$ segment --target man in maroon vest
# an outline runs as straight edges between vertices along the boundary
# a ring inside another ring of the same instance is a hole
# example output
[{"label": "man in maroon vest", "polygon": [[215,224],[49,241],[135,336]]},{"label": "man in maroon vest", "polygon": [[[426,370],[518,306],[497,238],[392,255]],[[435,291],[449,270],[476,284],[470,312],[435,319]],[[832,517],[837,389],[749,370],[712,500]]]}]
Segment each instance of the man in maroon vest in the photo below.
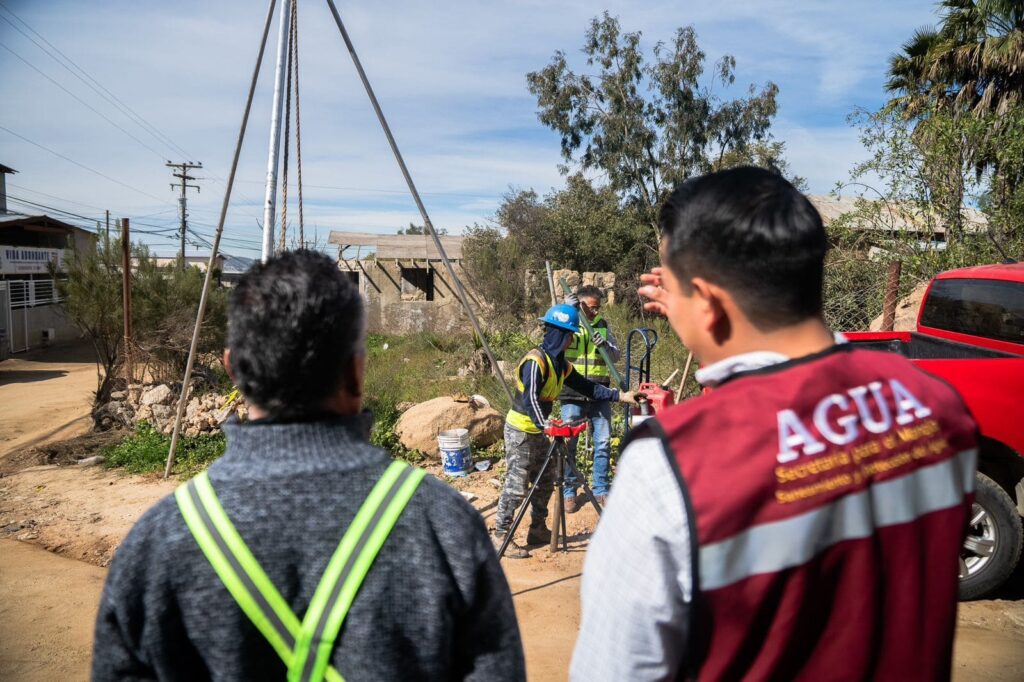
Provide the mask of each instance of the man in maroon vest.
[{"label": "man in maroon vest", "polygon": [[949,679],[957,603],[958,555],[970,511],[977,451],[976,426],[957,393],[898,355],[856,350],[831,333],[822,318],[823,259],[828,245],[820,217],[808,200],[779,175],[755,168],[740,168],[693,179],[680,186],[661,209],[661,266],[644,277],[648,309],[662,314],[703,365],[696,378],[712,391],[673,408],[640,425],[625,449],[604,516],[589,549],[582,584],[583,618],[571,670],[573,680],[646,680],[690,676],[711,680],[934,680]]}]

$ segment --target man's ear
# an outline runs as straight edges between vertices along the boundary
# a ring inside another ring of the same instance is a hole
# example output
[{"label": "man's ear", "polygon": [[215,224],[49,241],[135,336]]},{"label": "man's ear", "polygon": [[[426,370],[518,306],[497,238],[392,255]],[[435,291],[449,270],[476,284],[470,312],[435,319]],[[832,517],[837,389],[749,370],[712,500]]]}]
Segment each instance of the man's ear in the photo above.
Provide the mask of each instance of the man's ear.
[{"label": "man's ear", "polygon": [[366,353],[361,351],[352,354],[347,372],[346,389],[350,396],[362,399],[364,388],[366,357]]},{"label": "man's ear", "polygon": [[222,360],[226,372],[233,385],[236,383],[233,370],[231,365],[230,358],[230,349],[225,347]]},{"label": "man's ear", "polygon": [[730,312],[736,308],[729,292],[710,282],[699,277],[691,279],[691,285],[698,303],[698,313],[701,325],[712,337],[717,345],[727,341],[731,336],[732,321]]}]

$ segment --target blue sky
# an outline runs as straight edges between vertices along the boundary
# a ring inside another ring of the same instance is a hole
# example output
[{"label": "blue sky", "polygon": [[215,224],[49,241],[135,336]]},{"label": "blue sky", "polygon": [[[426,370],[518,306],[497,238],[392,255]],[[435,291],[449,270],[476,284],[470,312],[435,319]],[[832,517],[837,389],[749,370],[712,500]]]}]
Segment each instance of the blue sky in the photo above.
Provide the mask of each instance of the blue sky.
[{"label": "blue sky", "polygon": [[[811,193],[827,193],[865,153],[845,119],[854,107],[876,108],[886,99],[882,87],[887,59],[916,28],[937,22],[934,1],[743,0],[591,3],[529,0],[424,2],[398,1],[337,3],[435,225],[454,233],[491,217],[508,187],[548,190],[562,185],[558,137],[537,122],[535,101],[526,90],[524,73],[543,67],[556,49],[566,50],[572,64],[583,67],[580,50],[587,21],[604,9],[619,17],[624,29],[642,31],[645,45],[670,38],[676,27],[692,23],[710,62],[728,53],[737,59],[737,94],[750,83],[776,82],[781,89],[774,136],[786,143],[792,170],[808,179]],[[109,208],[114,217],[131,217],[157,253],[173,253],[177,210],[165,161],[203,161],[201,194],[190,193],[191,223],[207,239],[214,231],[267,4],[237,0],[164,2],[77,2],[0,0],[0,162],[20,171],[8,179],[8,195],[97,219]],[[324,1],[299,0],[305,224],[324,243],[331,228],[389,233],[419,218]],[[272,92],[274,36],[272,29],[225,231],[224,251],[238,255],[258,255]],[[41,36],[160,132],[155,136],[71,74],[23,34],[48,48]],[[11,209],[29,212],[34,208],[12,200]]]}]

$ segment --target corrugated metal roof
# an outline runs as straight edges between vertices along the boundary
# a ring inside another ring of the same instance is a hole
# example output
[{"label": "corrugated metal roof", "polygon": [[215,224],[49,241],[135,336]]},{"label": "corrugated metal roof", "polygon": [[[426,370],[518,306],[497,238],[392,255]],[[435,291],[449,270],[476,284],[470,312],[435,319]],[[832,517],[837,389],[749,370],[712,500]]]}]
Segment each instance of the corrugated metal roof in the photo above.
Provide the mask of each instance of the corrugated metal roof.
[{"label": "corrugated metal roof", "polygon": [[0,228],[14,227],[36,223],[42,223],[52,227],[58,227],[90,234],[95,234],[93,231],[65,222],[57,218],[44,214],[31,215],[11,212],[0,213]]},{"label": "corrugated metal roof", "polygon": [[[904,202],[888,202],[880,208],[881,223],[851,224],[854,229],[877,231],[928,232],[935,234],[944,234],[946,229],[936,214],[929,216],[923,213],[914,205]],[[809,199],[822,216],[823,222],[827,226],[844,214],[855,211],[862,201],[873,205],[881,200],[848,196],[810,195]],[[969,232],[980,232],[987,229],[987,217],[975,208],[963,207],[964,231]]]}]

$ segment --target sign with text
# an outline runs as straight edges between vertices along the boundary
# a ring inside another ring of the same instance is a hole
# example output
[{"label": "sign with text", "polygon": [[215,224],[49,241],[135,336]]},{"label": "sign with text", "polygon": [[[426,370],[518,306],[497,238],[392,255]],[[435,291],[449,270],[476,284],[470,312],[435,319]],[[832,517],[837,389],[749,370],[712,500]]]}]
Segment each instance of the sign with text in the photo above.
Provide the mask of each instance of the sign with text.
[{"label": "sign with text", "polygon": [[10,246],[0,245],[0,274],[48,274],[51,262],[55,265],[58,272],[64,272],[64,252],[60,249],[55,249],[19,246]]}]

